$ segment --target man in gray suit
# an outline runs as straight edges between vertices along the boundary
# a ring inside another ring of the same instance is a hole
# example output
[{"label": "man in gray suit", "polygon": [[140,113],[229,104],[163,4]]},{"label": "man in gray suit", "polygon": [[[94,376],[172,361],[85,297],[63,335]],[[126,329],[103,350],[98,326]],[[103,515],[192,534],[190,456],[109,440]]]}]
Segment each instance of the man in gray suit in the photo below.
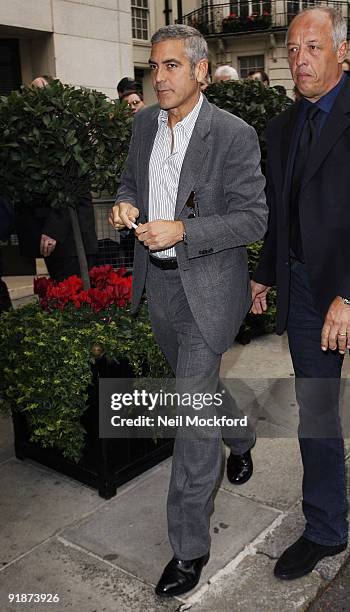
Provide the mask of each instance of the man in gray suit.
[{"label": "man in gray suit", "polygon": [[[267,220],[263,177],[260,170],[260,152],[256,132],[241,120],[207,102],[199,90],[208,70],[206,41],[197,30],[183,25],[163,27],[154,34],[149,64],[159,105],[146,108],[135,116],[129,155],[110,220],[115,229],[130,228],[137,221],[133,285],[133,309],[137,310],[145,285],[153,331],[178,380],[187,381],[192,392],[218,389],[221,354],[230,347],[251,303],[246,245],[263,237]],[[179,595],[191,589],[198,583],[203,566],[208,560],[210,547],[209,520],[213,507],[213,493],[220,474],[222,458],[222,441],[220,428],[208,432],[197,431],[188,436],[177,433],[168,498],[168,533],[174,556],[166,567],[155,591],[162,596]],[[243,435],[226,441],[231,447],[230,475],[237,467],[236,458],[243,459],[243,470],[247,467],[246,481],[251,474],[251,465],[244,463],[255,440],[254,433],[246,427]],[[233,399],[226,393],[224,412],[232,413]]]}]

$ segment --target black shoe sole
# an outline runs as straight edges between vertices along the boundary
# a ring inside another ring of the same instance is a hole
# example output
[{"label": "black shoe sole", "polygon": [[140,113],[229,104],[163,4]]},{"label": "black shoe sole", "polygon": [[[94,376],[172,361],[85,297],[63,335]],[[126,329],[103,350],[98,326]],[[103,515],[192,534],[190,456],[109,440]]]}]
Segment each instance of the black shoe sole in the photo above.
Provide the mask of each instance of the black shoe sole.
[{"label": "black shoe sole", "polygon": [[[192,590],[196,587],[199,582],[201,576],[201,572],[200,574],[197,581],[189,588],[184,588],[186,589],[179,587],[178,589],[174,589],[171,593],[167,592],[160,592],[155,591],[157,596],[161,598],[167,599],[181,595],[188,592]],[[209,552],[207,556],[207,557],[203,564],[202,569],[208,563],[210,556]]]},{"label": "black shoe sole", "polygon": [[344,551],[348,547],[345,544],[340,550],[324,555],[317,560],[311,568],[305,569],[302,571],[286,574],[279,574],[274,571],[274,575],[277,579],[284,580],[292,580],[300,578],[307,575],[313,571],[318,563],[323,559],[328,557],[332,557],[337,555]]}]

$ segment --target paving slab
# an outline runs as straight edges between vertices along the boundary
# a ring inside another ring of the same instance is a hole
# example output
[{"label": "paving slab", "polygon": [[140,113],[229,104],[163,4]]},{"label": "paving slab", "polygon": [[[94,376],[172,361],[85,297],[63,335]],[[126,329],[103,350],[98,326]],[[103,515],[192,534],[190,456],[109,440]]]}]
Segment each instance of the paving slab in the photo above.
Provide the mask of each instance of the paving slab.
[{"label": "paving slab", "polygon": [[[96,554],[102,558],[107,558],[117,566],[152,584],[157,582],[164,566],[173,555],[168,540],[166,518],[166,501],[169,479],[169,465],[128,492],[126,496],[121,494],[73,528],[67,528],[62,534],[64,538]],[[212,548],[210,561],[202,573],[200,585],[204,583],[235,556],[253,539],[275,520],[279,512],[256,502],[220,489],[215,498],[215,511],[211,521]]]},{"label": "paving slab", "polygon": [[[285,514],[280,523],[269,533],[265,536],[264,540],[257,545],[257,551],[266,555],[275,560],[280,557],[284,550],[301,536],[303,532],[305,521],[302,513],[301,504],[298,504]],[[348,549],[342,553],[334,557],[329,557],[322,560],[318,563],[315,569],[322,578],[328,581],[333,580],[342,565],[350,555],[350,550]]]},{"label": "paving slab", "polygon": [[291,612],[304,611],[308,603],[313,601],[322,583],[320,576],[314,572],[303,578],[292,582],[288,581],[279,581],[274,578],[273,573],[274,562],[263,555],[249,555],[240,562],[237,567],[227,567],[221,577],[217,578],[199,600],[194,599],[190,612],[212,612],[216,610],[223,612]]},{"label": "paving slab", "polygon": [[236,376],[242,378],[251,376],[255,378],[278,377],[287,377],[293,374],[293,369],[288,347],[288,342],[286,334],[282,336],[278,336],[274,334],[269,334],[254,339],[250,344],[243,346],[237,343],[224,354],[221,371],[223,376]]},{"label": "paving slab", "polygon": [[295,541],[302,535],[304,529],[305,521],[302,511],[301,504],[299,502],[281,517],[281,521],[275,527],[273,531],[269,532],[261,542],[257,544],[257,551],[264,554],[273,559],[278,559],[285,549]]},{"label": "paving slab", "polygon": [[349,608],[350,590],[350,562],[348,560],[337,575],[334,581],[327,585],[324,591],[320,592],[317,598],[311,605],[307,612],[348,612]]},{"label": "paving slab", "polygon": [[[138,612],[175,611],[179,605],[177,600],[162,601],[154,595],[153,588],[124,573],[107,563],[68,545],[56,538],[53,538],[0,572],[0,608],[2,612],[16,612],[22,610],[37,612],[51,610],[57,612],[110,612]],[[60,602],[50,604],[26,603],[9,605],[8,593],[46,593],[58,594]]]},{"label": "paving slab", "polygon": [[56,532],[106,502],[97,496],[96,492],[80,484],[65,478],[53,471],[38,468],[27,462],[23,462],[16,459],[11,459],[5,463],[0,464],[0,505],[1,509],[0,532],[0,565],[8,563],[34,546],[42,542]]},{"label": "paving slab", "polygon": [[291,438],[281,438],[271,439],[258,437],[256,444],[252,452],[254,467],[253,477],[246,483],[239,486],[231,484],[225,475],[221,486],[225,489],[281,510],[285,510],[294,505],[301,496],[302,468],[298,440]]}]

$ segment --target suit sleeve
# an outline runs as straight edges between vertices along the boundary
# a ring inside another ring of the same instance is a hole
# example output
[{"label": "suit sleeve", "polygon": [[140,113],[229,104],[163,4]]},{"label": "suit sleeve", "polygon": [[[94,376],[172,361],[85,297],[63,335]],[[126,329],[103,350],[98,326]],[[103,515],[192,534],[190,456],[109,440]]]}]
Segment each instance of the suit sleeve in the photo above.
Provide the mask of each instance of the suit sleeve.
[{"label": "suit sleeve", "polygon": [[245,246],[262,238],[265,234],[268,214],[264,191],[265,181],[260,168],[260,149],[255,129],[243,123],[236,131],[225,159],[223,171],[224,190],[227,207],[227,213],[223,215],[216,214],[205,217],[198,217],[191,219],[183,219],[187,236],[187,255],[189,259],[203,255],[201,251],[210,249],[210,253],[218,252],[226,249]]},{"label": "suit sleeve", "polygon": [[[268,229],[265,237],[259,262],[257,267],[253,275],[253,279],[257,282],[269,286],[274,286],[276,283],[276,253],[277,231],[277,221],[276,194],[273,179],[270,156],[268,154],[266,168],[266,183],[267,202],[269,210]],[[271,144],[270,132],[270,128],[267,129],[267,151],[269,152]]]},{"label": "suit sleeve", "polygon": [[58,242],[63,242],[71,231],[71,225],[69,213],[67,209],[62,208],[60,209],[51,209],[49,214],[44,223],[42,229],[42,233],[54,239]]}]

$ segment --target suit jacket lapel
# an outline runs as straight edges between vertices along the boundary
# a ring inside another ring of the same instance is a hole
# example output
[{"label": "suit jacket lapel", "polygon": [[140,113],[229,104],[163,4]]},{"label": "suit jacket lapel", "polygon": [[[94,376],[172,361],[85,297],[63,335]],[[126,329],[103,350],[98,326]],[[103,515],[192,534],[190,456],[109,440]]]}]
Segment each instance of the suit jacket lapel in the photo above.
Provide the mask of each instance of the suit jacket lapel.
[{"label": "suit jacket lapel", "polygon": [[184,159],[180,175],[175,212],[175,219],[178,218],[187,201],[190,194],[194,187],[203,166],[204,160],[209,150],[208,142],[206,142],[206,137],[209,133],[212,116],[212,105],[204,98]]},{"label": "suit jacket lapel", "polygon": [[350,125],[350,105],[348,100],[344,99],[344,93],[350,97],[350,88],[347,87],[347,81],[339,93],[329,116],[321,132],[320,137],[312,151],[302,181],[301,189],[303,189],[314,175],[330,151],[342,134]]},{"label": "suit jacket lapel", "polygon": [[144,132],[140,148],[140,158],[142,166],[140,184],[140,192],[147,220],[148,220],[149,202],[149,163],[154,141],[158,128],[158,118],[160,109],[158,105],[155,105],[153,113],[148,123]]},{"label": "suit jacket lapel", "polygon": [[299,109],[299,103],[297,103],[292,106],[286,123],[282,128],[281,154],[282,156],[282,196],[283,216],[285,223],[288,223],[289,217],[289,205],[291,185],[292,173],[294,163],[296,144],[293,137],[296,127],[297,117]]}]

